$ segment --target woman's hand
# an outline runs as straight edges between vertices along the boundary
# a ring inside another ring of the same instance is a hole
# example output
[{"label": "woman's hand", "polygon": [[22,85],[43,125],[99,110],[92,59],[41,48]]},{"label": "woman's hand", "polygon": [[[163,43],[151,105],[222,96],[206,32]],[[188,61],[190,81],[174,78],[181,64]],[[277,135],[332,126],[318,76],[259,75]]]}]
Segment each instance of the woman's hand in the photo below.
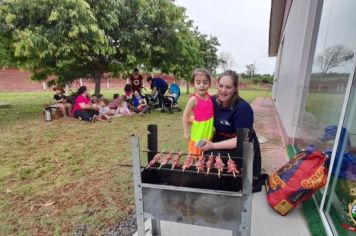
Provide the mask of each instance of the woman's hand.
[{"label": "woman's hand", "polygon": [[185,138],[188,142],[190,138],[190,134],[188,132],[184,132],[183,137],[184,135],[184,140]]},{"label": "woman's hand", "polygon": [[205,145],[204,145],[199,148],[203,151],[211,150],[215,149],[214,143],[208,140],[203,140],[206,141]]},{"label": "woman's hand", "polygon": [[99,106],[96,104],[92,104],[91,106],[90,104],[90,109],[99,110]]}]

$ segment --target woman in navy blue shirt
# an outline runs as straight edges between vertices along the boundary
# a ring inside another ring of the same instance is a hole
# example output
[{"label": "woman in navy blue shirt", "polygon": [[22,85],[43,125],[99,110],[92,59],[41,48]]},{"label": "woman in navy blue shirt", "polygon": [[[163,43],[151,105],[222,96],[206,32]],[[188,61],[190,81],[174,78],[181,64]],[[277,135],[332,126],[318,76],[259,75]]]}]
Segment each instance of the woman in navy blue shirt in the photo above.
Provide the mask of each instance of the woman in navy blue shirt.
[{"label": "woman in navy blue shirt", "polygon": [[147,79],[147,82],[151,84],[151,91],[152,89],[151,95],[154,96],[158,91],[158,95],[159,107],[162,107],[163,97],[167,90],[168,90],[168,86],[167,82],[163,79],[158,77],[154,78],[153,79],[150,75]]},{"label": "woman in navy blue shirt", "polygon": [[[261,160],[259,144],[256,134],[253,130],[254,116],[253,111],[249,103],[240,97],[238,91],[238,75],[233,71],[230,70],[223,73],[218,80],[218,94],[212,97],[214,108],[214,123],[215,133],[212,141],[206,141],[205,145],[200,148],[204,151],[213,151],[216,153],[220,153],[223,155],[229,154],[235,156],[237,144],[236,131],[237,128],[247,128],[252,129],[252,138],[254,142],[255,155],[254,160],[254,176],[259,176],[261,168]],[[241,166],[242,163],[237,163]]]}]

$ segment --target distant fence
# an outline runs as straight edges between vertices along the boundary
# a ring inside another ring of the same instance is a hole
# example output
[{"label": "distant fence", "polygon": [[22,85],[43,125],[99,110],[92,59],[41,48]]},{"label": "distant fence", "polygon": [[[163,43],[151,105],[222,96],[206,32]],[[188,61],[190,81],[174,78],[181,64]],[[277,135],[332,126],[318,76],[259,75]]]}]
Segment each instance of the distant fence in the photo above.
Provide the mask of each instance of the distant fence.
[{"label": "distant fence", "polygon": [[[42,82],[38,82],[30,80],[31,74],[30,72],[12,68],[6,69],[0,69],[0,91],[42,91],[51,90],[47,86],[47,81]],[[102,78],[101,83],[101,89],[108,89],[123,88],[126,83],[126,79],[120,78],[114,78],[109,75],[111,74],[104,74],[104,78]],[[72,84],[70,89],[75,90],[81,86],[84,85],[93,90],[95,88],[95,84],[93,80],[85,79],[76,79]],[[175,77],[164,75],[162,77],[169,83],[175,82]],[[144,82],[144,86],[148,87],[148,84]],[[144,74],[144,78],[148,77]]]},{"label": "distant fence", "polygon": [[[6,69],[0,69],[0,92],[11,91],[47,91],[51,89],[47,87],[47,81],[42,82],[38,82],[30,80],[31,74],[30,72],[12,68]],[[101,89],[108,89],[123,88],[126,83],[126,79],[120,78],[111,77],[110,73],[105,73],[101,81]],[[94,81],[89,79],[77,79],[72,83],[71,88],[74,91],[83,85],[87,86],[91,90],[93,91],[95,87]],[[170,84],[176,80],[173,76],[165,75],[160,75]],[[248,89],[251,87],[247,84],[243,83],[239,83],[239,89]],[[265,84],[261,85],[261,89],[271,89],[271,84]],[[186,88],[186,82],[182,80],[182,81],[177,82],[182,88]],[[217,82],[216,80],[212,82],[212,87],[216,87]],[[146,88],[149,86],[145,81],[144,85]],[[143,74],[145,79],[149,74]],[[192,88],[192,85],[189,86]]]}]

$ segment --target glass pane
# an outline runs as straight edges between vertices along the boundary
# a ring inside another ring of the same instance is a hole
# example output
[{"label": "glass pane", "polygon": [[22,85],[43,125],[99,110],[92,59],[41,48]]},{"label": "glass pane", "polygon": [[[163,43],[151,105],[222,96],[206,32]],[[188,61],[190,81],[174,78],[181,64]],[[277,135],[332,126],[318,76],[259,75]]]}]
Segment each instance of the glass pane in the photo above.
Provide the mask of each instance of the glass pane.
[{"label": "glass pane", "polygon": [[332,149],[334,139],[325,140],[324,137],[326,131],[335,129],[339,121],[347,84],[352,68],[352,61],[354,53],[356,38],[356,32],[352,23],[356,21],[356,14],[352,11],[356,6],[356,2],[352,0],[325,0],[323,6],[322,13],[312,71],[305,108],[301,124],[298,128],[297,138],[294,143],[302,148],[311,144],[325,151]]},{"label": "glass pane", "polygon": [[334,165],[326,198],[326,203],[323,210],[325,213],[326,217],[331,225],[335,235],[355,235],[356,217],[356,121],[356,79],[354,78],[351,92],[339,141],[338,149],[335,158]]},{"label": "glass pane", "polygon": [[[342,107],[344,101],[347,84],[353,67],[353,60],[356,43],[356,28],[353,26],[356,21],[356,15],[354,11],[356,8],[356,1],[350,0],[325,0],[323,6],[317,41],[312,71],[305,108],[302,121],[298,129],[295,144],[302,148],[308,145],[313,145],[331,155],[331,151],[333,147]],[[316,194],[316,200],[320,204],[322,191]],[[334,201],[330,198],[329,201]]]}]

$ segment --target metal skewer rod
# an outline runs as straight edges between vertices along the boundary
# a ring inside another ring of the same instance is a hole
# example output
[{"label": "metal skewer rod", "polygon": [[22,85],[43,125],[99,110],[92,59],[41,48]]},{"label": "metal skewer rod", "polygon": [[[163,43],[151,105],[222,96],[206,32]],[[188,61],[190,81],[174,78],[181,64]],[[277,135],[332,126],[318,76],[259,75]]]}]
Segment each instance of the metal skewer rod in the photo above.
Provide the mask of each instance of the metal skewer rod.
[{"label": "metal skewer rod", "polygon": [[[144,150],[143,152],[152,153],[158,153],[159,151]],[[201,156],[199,155],[186,153],[182,153],[182,155],[186,155],[197,156]],[[230,157],[236,159],[243,159],[242,157],[234,156]],[[228,158],[228,156],[222,155],[220,156],[223,158]],[[162,152],[161,153],[166,154],[170,153],[168,152],[160,151]],[[178,154],[178,152],[172,152],[172,154]]]},{"label": "metal skewer rod", "polygon": [[[218,176],[220,179],[220,173],[221,175],[220,171],[221,172],[220,168],[216,168],[218,169]],[[220,153],[218,153],[218,157],[220,158],[221,161]]]}]

